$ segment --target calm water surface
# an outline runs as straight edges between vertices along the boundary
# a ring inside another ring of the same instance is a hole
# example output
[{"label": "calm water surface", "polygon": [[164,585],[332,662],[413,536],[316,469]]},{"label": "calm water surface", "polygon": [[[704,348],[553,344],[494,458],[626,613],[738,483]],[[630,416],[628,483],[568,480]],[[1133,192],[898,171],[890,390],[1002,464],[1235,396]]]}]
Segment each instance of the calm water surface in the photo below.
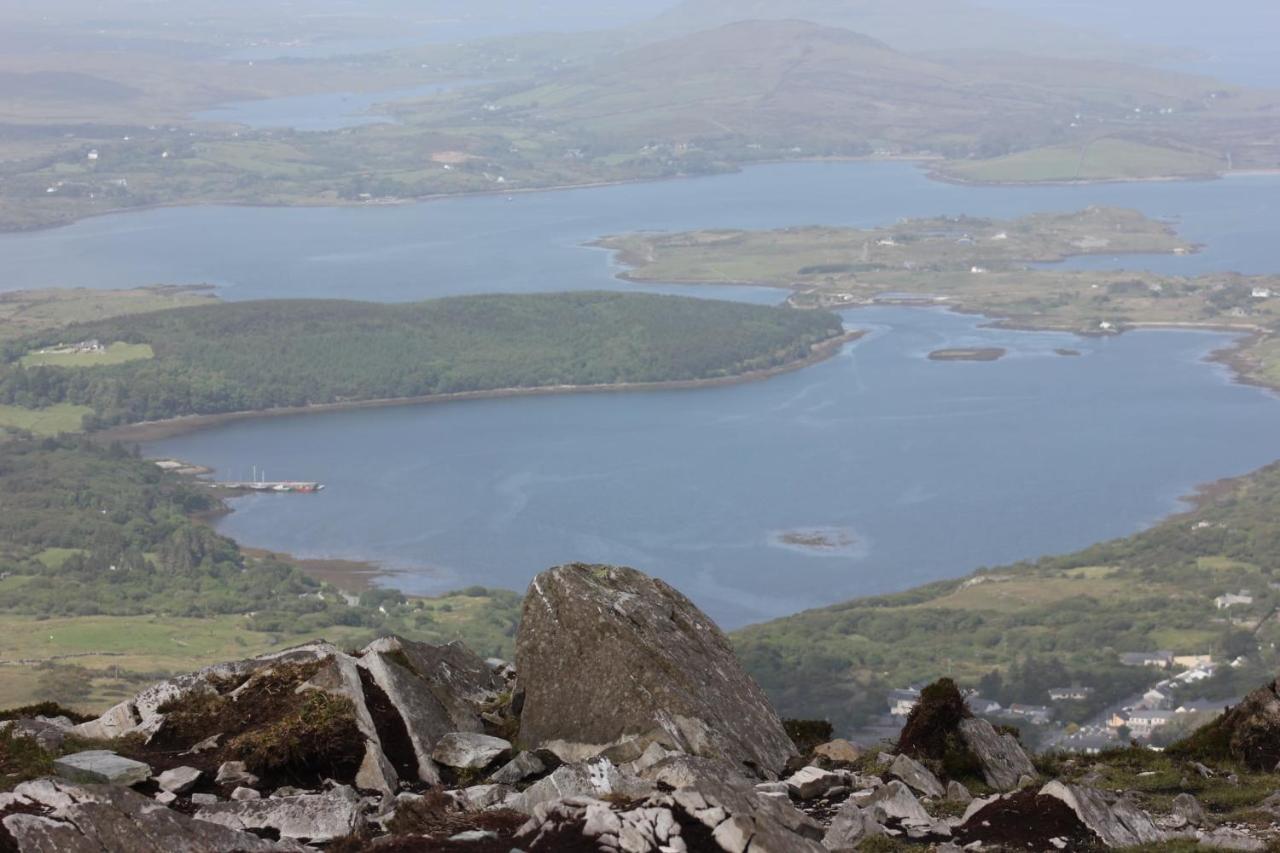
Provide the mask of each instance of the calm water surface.
[{"label": "calm water surface", "polygon": [[[240,500],[220,529],[247,542],[301,554],[376,560],[405,570],[390,582],[413,592],[438,592],[476,583],[522,589],[534,572],[559,562],[581,560],[630,564],[665,577],[730,626],[958,574],[976,566],[1066,550],[1131,532],[1172,510],[1191,484],[1253,469],[1274,459],[1280,409],[1268,394],[1229,382],[1222,370],[1200,359],[1227,338],[1207,333],[1139,332],[1108,340],[979,328],[977,319],[934,310],[880,308],[851,312],[846,322],[875,332],[830,362],[765,382],[706,390],[512,399],[359,411],[238,423],[150,445],[145,451],[212,463],[222,476],[248,476],[251,465],[266,465],[268,477],[320,479],[329,487],[318,496],[256,496]],[[1012,353],[996,363],[943,363],[926,360],[933,348],[1002,345]],[[840,544],[832,550],[787,546],[785,533],[819,531]],[[1053,353],[1064,346],[1083,351],[1078,358]]]},{"label": "calm water surface", "polygon": [[643,229],[674,230],[707,227],[765,228],[812,224],[875,226],[909,216],[958,215],[1016,216],[1043,210],[1077,210],[1092,204],[1125,206],[1177,221],[1186,237],[1209,245],[1202,254],[1081,261],[1185,273],[1224,269],[1255,273],[1280,271],[1280,176],[1248,176],[1216,181],[1021,188],[963,187],[931,181],[914,165],[902,163],[793,163],[757,167],[734,175],[558,192],[448,199],[403,206],[335,208],[170,208],[96,218],[53,230],[0,236],[0,255],[7,263],[0,290],[53,286],[124,287],[150,283],[210,283],[224,286],[224,298],[335,297],[396,301],[475,292],[520,292],[618,287],[608,253],[582,249],[581,244],[604,234]]},{"label": "calm water surface", "polygon": [[[834,361],[762,383],[698,391],[515,399],[349,412],[239,423],[155,444],[146,451],[215,465],[223,476],[243,477],[256,464],[273,477],[320,479],[330,488],[318,497],[265,496],[240,500],[221,528],[251,544],[304,554],[378,560],[405,571],[392,582],[422,593],[478,583],[522,588],[536,570],[574,558],[629,563],[669,578],[730,626],[1084,544],[1136,530],[1169,512],[1195,484],[1250,470],[1275,459],[1280,408],[1267,392],[1232,384],[1222,369],[1201,359],[1229,339],[1215,333],[1145,332],[1109,339],[983,329],[975,318],[934,311],[884,308],[852,312],[847,323],[876,330]],[[634,230],[838,224],[868,226],[941,213],[1004,216],[1101,204],[1128,206],[1177,221],[1186,237],[1208,245],[1202,255],[1087,259],[1079,262],[1187,273],[1218,269],[1280,273],[1280,177],[1252,176],[1212,182],[1025,188],[971,188],[931,182],[911,164],[798,162],[711,178],[549,193],[455,199],[406,206],[333,209],[188,208],[103,217],[56,230],[0,237],[7,273],[0,289],[62,285],[113,287],[155,283],[217,283],[226,298],[341,297],[396,301],[453,294],[624,287],[608,254],[581,245],[603,234]],[[927,352],[951,346],[1003,346],[1012,354],[996,363],[930,363]],[[775,303],[778,290],[669,287],[670,291]],[[818,532],[836,544],[823,550],[794,544]],[[1057,356],[1058,346],[1080,349],[1080,358]]]},{"label": "calm water surface", "polygon": [[425,97],[458,88],[465,83],[441,83],[367,93],[341,92],[231,102],[193,114],[194,120],[242,124],[252,128],[289,128],[301,131],[327,131],[372,124],[396,123],[395,117],[377,110],[380,106]]}]

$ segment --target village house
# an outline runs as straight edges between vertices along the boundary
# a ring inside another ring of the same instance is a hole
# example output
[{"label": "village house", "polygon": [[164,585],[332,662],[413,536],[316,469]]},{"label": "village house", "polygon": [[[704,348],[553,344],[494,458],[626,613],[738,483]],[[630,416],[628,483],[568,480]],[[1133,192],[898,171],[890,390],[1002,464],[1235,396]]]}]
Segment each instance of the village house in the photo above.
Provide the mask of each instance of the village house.
[{"label": "village house", "polygon": [[1214,664],[1210,663],[1190,669],[1175,676],[1173,680],[1178,683],[1183,684],[1190,684],[1202,681],[1211,677],[1218,667]]},{"label": "village house", "polygon": [[1115,731],[1102,726],[1086,726],[1060,740],[1057,746],[1063,750],[1078,753],[1093,755],[1119,746],[1119,739]]},{"label": "village house", "polygon": [[1267,299],[1271,297],[1273,293],[1270,289],[1258,286],[1253,288],[1251,292],[1252,298],[1259,299]]},{"label": "village house", "polygon": [[1214,599],[1215,606],[1220,610],[1229,608],[1235,606],[1247,606],[1252,604],[1254,600],[1249,590],[1242,590],[1238,593],[1226,593]]},{"label": "village house", "polygon": [[1087,687],[1064,687],[1060,688],[1052,688],[1048,690],[1048,696],[1051,701],[1075,701],[1088,699],[1093,693],[1093,688]]},{"label": "village house", "polygon": [[996,714],[1002,711],[1002,706],[998,702],[978,696],[971,696],[965,699],[972,712],[978,716],[987,716]]},{"label": "village house", "polygon": [[1194,654],[1190,655],[1178,655],[1174,657],[1173,662],[1175,666],[1181,667],[1187,669],[1194,669],[1206,666],[1211,665],[1213,661],[1211,654]]},{"label": "village house", "polygon": [[1134,710],[1129,715],[1128,726],[1133,736],[1139,738],[1148,738],[1158,729],[1172,721],[1176,715],[1173,710]]},{"label": "village house", "polygon": [[1026,705],[1015,703],[1010,706],[1005,713],[1009,716],[1029,721],[1035,725],[1045,725],[1052,721],[1054,710],[1045,706]]},{"label": "village house", "polygon": [[1170,688],[1162,684],[1152,688],[1144,693],[1140,703],[1140,707],[1148,709],[1162,709],[1170,707],[1172,700],[1172,692]]},{"label": "village house", "polygon": [[910,714],[920,699],[920,691],[910,688],[905,690],[891,690],[887,697],[890,716],[904,717]]},{"label": "village house", "polygon": [[1152,652],[1141,652],[1123,653],[1119,655],[1119,660],[1122,665],[1129,666],[1150,666],[1168,669],[1173,665],[1174,655],[1171,651],[1156,651]]}]

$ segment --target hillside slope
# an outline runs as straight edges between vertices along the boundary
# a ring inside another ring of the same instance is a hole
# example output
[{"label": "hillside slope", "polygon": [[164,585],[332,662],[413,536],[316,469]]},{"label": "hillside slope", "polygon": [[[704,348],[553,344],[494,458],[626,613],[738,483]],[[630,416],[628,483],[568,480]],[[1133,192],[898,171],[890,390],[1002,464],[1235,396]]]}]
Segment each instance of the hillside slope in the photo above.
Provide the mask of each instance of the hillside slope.
[{"label": "hillside slope", "polygon": [[1085,26],[1071,27],[962,0],[686,0],[653,20],[645,29],[653,32],[674,35],[746,20],[800,19],[831,27],[838,27],[865,33],[905,51],[919,52],[956,49],[1015,50],[1030,54],[1086,59],[1129,60],[1161,59],[1171,55],[1167,49],[1114,40]]}]

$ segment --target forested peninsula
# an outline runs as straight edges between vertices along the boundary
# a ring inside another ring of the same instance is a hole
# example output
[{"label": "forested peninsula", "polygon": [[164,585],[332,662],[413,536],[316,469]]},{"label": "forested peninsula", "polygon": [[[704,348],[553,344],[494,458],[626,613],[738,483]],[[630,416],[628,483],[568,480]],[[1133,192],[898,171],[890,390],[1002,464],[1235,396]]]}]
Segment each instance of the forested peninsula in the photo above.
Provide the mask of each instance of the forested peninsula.
[{"label": "forested peninsula", "polygon": [[835,347],[845,334],[836,314],[660,295],[585,292],[556,294],[464,296],[402,305],[331,300],[280,300],[199,305],[80,324],[0,344],[0,404],[28,410],[78,406],[86,429],[181,417],[509,390],[716,381],[800,365]]}]

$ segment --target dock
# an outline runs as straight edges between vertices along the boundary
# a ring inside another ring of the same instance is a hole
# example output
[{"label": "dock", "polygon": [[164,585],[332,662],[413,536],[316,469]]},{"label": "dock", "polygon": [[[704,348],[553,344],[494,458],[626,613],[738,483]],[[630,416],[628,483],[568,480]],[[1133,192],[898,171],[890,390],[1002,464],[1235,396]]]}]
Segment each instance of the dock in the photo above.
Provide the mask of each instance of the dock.
[{"label": "dock", "polygon": [[235,491],[246,491],[284,493],[315,493],[325,489],[324,484],[316,482],[298,481],[224,481],[209,483],[214,488]]}]

